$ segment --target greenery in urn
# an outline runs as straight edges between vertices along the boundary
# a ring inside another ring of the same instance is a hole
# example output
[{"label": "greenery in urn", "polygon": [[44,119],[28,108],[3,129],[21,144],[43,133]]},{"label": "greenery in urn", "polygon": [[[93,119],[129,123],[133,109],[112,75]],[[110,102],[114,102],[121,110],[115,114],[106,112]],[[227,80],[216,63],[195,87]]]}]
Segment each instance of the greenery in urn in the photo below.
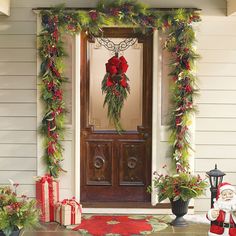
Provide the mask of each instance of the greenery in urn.
[{"label": "greenery in urn", "polygon": [[13,231],[19,230],[23,228],[31,228],[39,225],[39,211],[36,206],[36,200],[29,200],[28,196],[23,195],[20,197],[17,196],[16,191],[18,184],[14,184],[14,190],[9,186],[0,187],[0,232],[2,231],[6,236],[10,236]]},{"label": "greenery in urn", "polygon": [[153,186],[149,186],[148,188],[148,192],[151,193],[152,191],[156,191],[158,196],[158,201],[160,202],[166,199],[169,199],[175,201],[181,199],[184,201],[197,197],[201,195],[205,192],[207,185],[208,187],[207,181],[202,179],[199,175],[193,175],[189,172],[181,172],[174,174],[170,175],[166,174],[161,174],[155,173],[155,177],[153,182]]}]

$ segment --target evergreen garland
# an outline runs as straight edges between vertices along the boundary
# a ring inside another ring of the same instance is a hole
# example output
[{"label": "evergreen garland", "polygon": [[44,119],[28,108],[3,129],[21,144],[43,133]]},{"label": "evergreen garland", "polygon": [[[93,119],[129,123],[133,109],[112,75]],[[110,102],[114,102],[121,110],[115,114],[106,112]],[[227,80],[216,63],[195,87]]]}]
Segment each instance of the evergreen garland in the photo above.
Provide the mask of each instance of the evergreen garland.
[{"label": "evergreen garland", "polygon": [[121,111],[123,107],[124,103],[124,100],[128,98],[127,97],[128,93],[130,93],[130,87],[128,83],[129,80],[125,73],[127,72],[128,66],[126,59],[122,56],[119,59],[117,55],[109,59],[107,64],[106,62],[106,73],[103,80],[102,81],[102,92],[105,93],[104,106],[107,105],[108,109],[107,115],[109,119],[114,125],[118,133],[119,133],[124,130],[123,129],[120,121]]},{"label": "evergreen garland", "polygon": [[[44,113],[40,130],[44,140],[45,152],[44,156],[48,169],[48,173],[57,178],[62,170],[61,163],[63,159],[62,152],[63,150],[61,142],[65,128],[65,106],[63,95],[62,85],[66,80],[63,74],[64,70],[63,59],[65,55],[62,38],[63,33],[75,34],[84,30],[95,36],[102,34],[102,27],[115,25],[120,26],[128,26],[145,33],[156,29],[165,31],[168,36],[165,46],[168,51],[172,54],[173,60],[170,64],[172,80],[172,111],[170,117],[169,127],[171,131],[170,141],[173,149],[172,156],[175,163],[177,172],[182,171],[188,171],[189,167],[189,162],[188,160],[190,148],[189,133],[189,127],[191,120],[191,115],[194,111],[193,98],[196,93],[195,87],[196,79],[192,71],[194,67],[194,63],[198,56],[195,52],[193,46],[195,38],[192,22],[196,22],[200,20],[198,13],[192,10],[188,10],[180,9],[167,12],[149,9],[145,6],[135,1],[123,0],[101,0],[98,4],[96,9],[90,11],[74,10],[65,10],[63,6],[56,7],[50,10],[41,10],[42,24],[42,30],[39,36],[40,47],[39,48],[39,54],[42,62],[40,70],[41,88],[41,96],[44,106]],[[122,93],[125,98],[127,95],[127,89],[123,87]],[[118,122],[117,127],[121,129]],[[114,99],[110,97],[107,101],[111,98],[116,103]],[[120,110],[114,112],[120,112]]]}]

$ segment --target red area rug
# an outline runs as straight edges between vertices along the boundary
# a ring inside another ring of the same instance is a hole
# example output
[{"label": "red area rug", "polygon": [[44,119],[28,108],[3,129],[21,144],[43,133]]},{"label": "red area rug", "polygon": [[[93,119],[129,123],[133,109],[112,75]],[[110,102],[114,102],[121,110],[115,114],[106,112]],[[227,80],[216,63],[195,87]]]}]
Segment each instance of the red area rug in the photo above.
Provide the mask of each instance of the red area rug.
[{"label": "red area rug", "polygon": [[118,236],[145,235],[149,234],[165,229],[167,226],[167,220],[165,216],[154,216],[140,215],[126,216],[108,215],[110,216],[102,215],[103,216],[95,215],[84,215],[81,224],[72,230],[79,231],[83,235],[103,236],[108,235]]}]

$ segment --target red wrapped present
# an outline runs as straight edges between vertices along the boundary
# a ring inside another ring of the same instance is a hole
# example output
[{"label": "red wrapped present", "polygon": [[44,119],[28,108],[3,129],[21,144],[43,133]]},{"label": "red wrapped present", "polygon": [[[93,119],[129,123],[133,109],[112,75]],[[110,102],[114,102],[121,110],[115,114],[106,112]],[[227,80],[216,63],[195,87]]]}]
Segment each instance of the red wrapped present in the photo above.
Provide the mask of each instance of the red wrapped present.
[{"label": "red wrapped present", "polygon": [[71,225],[77,225],[81,223],[82,206],[73,198],[71,199],[65,199],[61,202],[59,202],[57,203],[55,213],[56,221],[62,225],[66,226]]},{"label": "red wrapped present", "polygon": [[41,221],[44,222],[51,222],[55,221],[55,206],[56,204],[59,200],[59,185],[58,181],[53,178],[53,177],[49,175],[45,175],[36,181],[36,199],[41,210]]}]

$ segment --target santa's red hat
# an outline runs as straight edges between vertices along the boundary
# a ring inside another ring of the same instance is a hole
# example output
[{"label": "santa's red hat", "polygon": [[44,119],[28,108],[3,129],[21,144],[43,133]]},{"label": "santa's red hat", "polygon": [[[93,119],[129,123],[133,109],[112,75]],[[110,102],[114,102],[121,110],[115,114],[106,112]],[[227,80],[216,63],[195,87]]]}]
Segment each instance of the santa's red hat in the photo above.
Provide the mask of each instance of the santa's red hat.
[{"label": "santa's red hat", "polygon": [[234,185],[233,187],[230,183],[226,182],[224,182],[218,185],[216,200],[217,199],[218,199],[220,195],[222,192],[222,191],[227,190],[232,190],[234,193],[235,191]]}]

